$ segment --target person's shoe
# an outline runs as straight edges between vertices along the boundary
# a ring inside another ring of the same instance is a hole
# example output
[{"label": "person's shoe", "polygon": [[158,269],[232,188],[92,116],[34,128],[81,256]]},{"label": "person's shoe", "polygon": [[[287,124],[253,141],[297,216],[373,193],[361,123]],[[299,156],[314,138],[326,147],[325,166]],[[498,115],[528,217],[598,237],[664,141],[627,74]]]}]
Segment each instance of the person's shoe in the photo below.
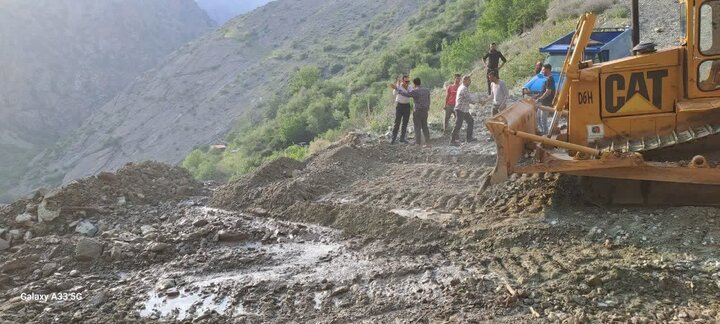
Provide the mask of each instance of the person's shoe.
[{"label": "person's shoe", "polygon": [[392,145],[396,144],[395,140],[391,140],[390,145]]},{"label": "person's shoe", "polygon": [[452,146],[460,146],[460,143],[457,141],[450,141],[449,145],[450,144]]},{"label": "person's shoe", "polygon": [[479,141],[475,138],[471,138],[467,139],[467,141],[468,143],[475,142]]},{"label": "person's shoe", "polygon": [[431,145],[430,144],[426,144],[422,147],[427,148],[431,148]]},{"label": "person's shoe", "polygon": [[408,144],[408,141],[404,139],[400,139],[399,142],[404,144]]}]

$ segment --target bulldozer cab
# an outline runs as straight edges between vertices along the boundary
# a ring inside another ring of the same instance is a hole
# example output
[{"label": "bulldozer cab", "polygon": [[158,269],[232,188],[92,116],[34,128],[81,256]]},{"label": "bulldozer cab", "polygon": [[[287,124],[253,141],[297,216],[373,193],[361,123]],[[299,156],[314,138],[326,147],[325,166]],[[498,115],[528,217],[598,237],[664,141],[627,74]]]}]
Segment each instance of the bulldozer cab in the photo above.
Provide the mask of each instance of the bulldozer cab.
[{"label": "bulldozer cab", "polygon": [[[718,90],[720,90],[720,1],[713,0],[703,2],[694,9],[696,20],[694,24],[694,34],[692,38],[688,37],[688,45],[696,45],[688,49],[689,54],[691,54],[692,62],[688,65],[692,67],[690,81],[695,81],[689,92],[690,98],[718,97]],[[687,22],[692,22],[689,18]]]},{"label": "bulldozer cab", "polygon": [[[720,171],[711,159],[720,159],[720,0],[680,0],[684,38],[674,47],[657,50],[654,44],[639,43],[638,0],[633,0],[634,56],[598,63],[585,59],[584,51],[587,46],[597,17],[591,13],[581,15],[562,68],[563,82],[552,107],[541,107],[530,98],[516,103],[485,122],[497,145],[497,161],[490,183],[505,181],[513,173],[557,172],[586,177],[645,182],[662,182],[668,191],[655,201],[669,200],[667,192],[676,192],[681,184],[720,186]],[[537,122],[547,122],[536,118],[538,109],[551,109],[554,113],[549,134],[537,134]],[[652,190],[644,183],[642,201],[647,202]],[[711,194],[720,199],[720,187]]]}]

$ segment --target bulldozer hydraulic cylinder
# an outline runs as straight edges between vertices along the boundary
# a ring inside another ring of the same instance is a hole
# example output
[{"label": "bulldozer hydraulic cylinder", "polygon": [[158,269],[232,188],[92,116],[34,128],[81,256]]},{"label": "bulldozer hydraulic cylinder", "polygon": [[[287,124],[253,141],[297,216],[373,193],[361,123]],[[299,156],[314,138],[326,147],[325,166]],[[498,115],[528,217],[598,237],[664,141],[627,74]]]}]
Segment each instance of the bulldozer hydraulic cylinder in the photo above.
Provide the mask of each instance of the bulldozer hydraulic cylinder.
[{"label": "bulldozer hydraulic cylinder", "polygon": [[508,131],[512,134],[525,139],[566,149],[581,152],[587,154],[591,156],[600,156],[601,152],[596,149],[580,145],[570,143],[553,139],[524,132],[508,129]]}]

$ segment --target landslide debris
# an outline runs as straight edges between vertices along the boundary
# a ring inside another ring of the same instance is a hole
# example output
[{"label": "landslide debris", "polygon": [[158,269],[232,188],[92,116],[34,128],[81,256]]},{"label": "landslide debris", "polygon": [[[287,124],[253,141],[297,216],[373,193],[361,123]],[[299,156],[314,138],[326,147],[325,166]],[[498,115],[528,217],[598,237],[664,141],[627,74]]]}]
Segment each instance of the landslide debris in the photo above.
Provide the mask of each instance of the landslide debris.
[{"label": "landslide debris", "polygon": [[58,230],[62,232],[76,230],[81,233],[94,233],[98,230],[87,220],[92,219],[97,220],[124,208],[129,204],[138,205],[152,205],[185,199],[200,191],[203,185],[195,181],[188,171],[179,167],[174,167],[151,161],[127,164],[115,173],[103,172],[95,176],[76,181],[61,188],[51,189],[39,189],[32,198],[18,200],[12,204],[0,207],[0,229],[6,229],[0,231],[0,239],[7,241],[22,241],[24,236],[41,235]]}]

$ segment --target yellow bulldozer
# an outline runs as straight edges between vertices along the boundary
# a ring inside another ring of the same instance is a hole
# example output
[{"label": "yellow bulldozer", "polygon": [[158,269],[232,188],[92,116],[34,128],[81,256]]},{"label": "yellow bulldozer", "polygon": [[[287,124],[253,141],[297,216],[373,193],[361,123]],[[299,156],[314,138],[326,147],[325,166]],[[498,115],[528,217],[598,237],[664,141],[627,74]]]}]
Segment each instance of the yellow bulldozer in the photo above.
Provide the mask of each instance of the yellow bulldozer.
[{"label": "yellow bulldozer", "polygon": [[[597,64],[584,60],[584,50],[590,41],[596,18],[593,13],[586,13],[580,18],[562,69],[562,84],[551,107],[540,106],[530,98],[515,103],[485,122],[497,144],[497,163],[489,179],[492,185],[506,180],[514,173],[560,173],[578,176],[587,200],[596,204],[629,205],[720,205],[720,169],[715,161],[720,157],[720,39],[720,0],[679,0],[684,35],[678,46],[657,51],[651,43],[639,43],[639,13],[637,0],[632,0],[633,40],[633,56]],[[548,134],[539,134],[536,119],[538,108],[553,113]]]}]

